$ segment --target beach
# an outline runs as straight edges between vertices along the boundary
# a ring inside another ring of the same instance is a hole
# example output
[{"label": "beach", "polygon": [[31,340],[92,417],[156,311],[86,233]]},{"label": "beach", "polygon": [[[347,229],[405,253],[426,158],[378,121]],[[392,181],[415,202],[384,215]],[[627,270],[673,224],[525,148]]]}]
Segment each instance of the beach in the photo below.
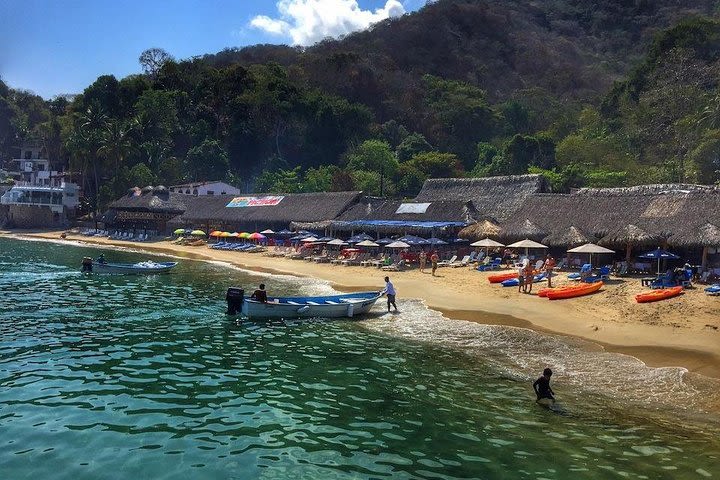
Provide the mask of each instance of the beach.
[{"label": "beach", "polygon": [[[416,269],[400,272],[384,272],[373,267],[339,266],[264,256],[260,254],[220,251],[201,246],[186,246],[164,241],[141,243],[69,234],[65,240],[61,238],[61,231],[38,232],[0,232],[17,238],[30,238],[57,241],[75,241],[106,246],[117,246],[199,260],[218,261],[256,271],[323,279],[339,290],[348,291],[382,288],[384,275],[389,274],[397,290],[400,309],[404,299],[415,298],[452,319],[521,327],[538,331],[582,338],[598,344],[607,350],[631,355],[654,367],[683,367],[692,372],[720,379],[720,299],[706,295],[700,286],[688,290],[680,297],[649,304],[637,304],[633,295],[647,290],[636,277],[612,278],[598,294],[567,300],[551,301],[534,295],[545,283],[534,284],[533,295],[519,294],[516,288],[505,288],[487,282],[488,273],[477,272],[468,267],[438,269],[436,277]],[[566,273],[560,271],[553,285],[566,284]],[[255,286],[241,285],[247,289]]]}]

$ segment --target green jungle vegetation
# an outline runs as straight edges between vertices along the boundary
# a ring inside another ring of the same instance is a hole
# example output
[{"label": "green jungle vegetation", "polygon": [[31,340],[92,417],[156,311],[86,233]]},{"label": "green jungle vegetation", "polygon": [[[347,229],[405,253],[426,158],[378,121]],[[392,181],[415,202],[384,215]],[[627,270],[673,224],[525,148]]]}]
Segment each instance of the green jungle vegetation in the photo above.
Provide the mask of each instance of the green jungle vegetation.
[{"label": "green jungle vegetation", "polygon": [[625,186],[648,183],[692,182],[710,184],[720,182],[720,27],[717,1],[610,0],[439,0],[412,14],[380,23],[368,30],[306,48],[262,44],[179,61],[160,49],[150,48],[139,57],[143,73],[120,79],[104,74],[80,94],[45,100],[27,91],[11,89],[0,80],[0,158],[11,159],[24,139],[41,139],[56,164],[79,174],[90,208],[100,208],[127,191],[127,187],[223,179],[247,191],[292,192],[362,190],[372,195],[413,197],[427,178],[543,173],[557,192],[585,186]]}]

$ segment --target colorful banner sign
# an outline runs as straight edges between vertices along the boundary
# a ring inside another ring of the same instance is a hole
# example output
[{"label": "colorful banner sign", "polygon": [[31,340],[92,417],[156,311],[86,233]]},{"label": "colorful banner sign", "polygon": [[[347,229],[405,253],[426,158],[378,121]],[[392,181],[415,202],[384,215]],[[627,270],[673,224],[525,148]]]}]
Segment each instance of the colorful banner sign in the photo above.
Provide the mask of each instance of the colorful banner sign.
[{"label": "colorful banner sign", "polygon": [[272,196],[254,197],[244,196],[242,197],[236,197],[225,206],[228,207],[246,207],[269,206],[276,206],[283,200],[284,196]]}]

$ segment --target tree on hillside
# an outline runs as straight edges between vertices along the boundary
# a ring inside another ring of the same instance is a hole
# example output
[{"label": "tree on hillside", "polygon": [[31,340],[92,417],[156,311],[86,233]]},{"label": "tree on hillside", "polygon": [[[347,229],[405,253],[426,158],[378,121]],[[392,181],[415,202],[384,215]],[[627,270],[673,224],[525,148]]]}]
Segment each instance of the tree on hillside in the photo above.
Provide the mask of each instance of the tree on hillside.
[{"label": "tree on hillside", "polygon": [[202,144],[189,150],[186,160],[186,166],[187,170],[194,181],[202,181],[221,180],[225,179],[228,173],[229,163],[227,154],[220,144],[217,140],[205,140]]},{"label": "tree on hillside", "polygon": [[[367,140],[360,145],[348,154],[348,169],[352,172],[362,171],[367,173],[362,174],[358,174],[358,178],[362,178],[363,185],[368,185],[376,176],[369,173],[377,174],[377,188],[371,188],[382,196],[387,191],[392,191],[391,179],[396,175],[399,164],[388,144],[379,140]],[[361,188],[366,191],[369,187]]]},{"label": "tree on hillside", "polygon": [[166,51],[160,48],[151,48],[142,52],[138,59],[144,73],[152,79],[155,80],[161,68],[168,62],[173,60],[173,57]]}]

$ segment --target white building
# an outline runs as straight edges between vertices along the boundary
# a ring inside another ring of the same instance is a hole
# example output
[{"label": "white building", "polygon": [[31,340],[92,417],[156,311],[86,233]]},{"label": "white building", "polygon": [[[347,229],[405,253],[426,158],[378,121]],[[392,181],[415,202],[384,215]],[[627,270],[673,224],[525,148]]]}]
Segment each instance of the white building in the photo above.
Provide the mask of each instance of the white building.
[{"label": "white building", "polygon": [[14,225],[20,227],[45,227],[66,225],[75,215],[75,211],[79,204],[80,190],[78,185],[66,180],[67,174],[50,169],[50,160],[46,158],[45,151],[41,144],[29,143],[22,146],[20,158],[9,160],[7,173],[12,180],[12,186],[0,196],[0,206],[5,206],[0,212],[0,223]]},{"label": "white building", "polygon": [[239,189],[221,181],[208,181],[204,182],[198,182],[171,186],[167,189],[172,193],[176,193],[199,196],[218,195],[238,195],[242,193]]}]

